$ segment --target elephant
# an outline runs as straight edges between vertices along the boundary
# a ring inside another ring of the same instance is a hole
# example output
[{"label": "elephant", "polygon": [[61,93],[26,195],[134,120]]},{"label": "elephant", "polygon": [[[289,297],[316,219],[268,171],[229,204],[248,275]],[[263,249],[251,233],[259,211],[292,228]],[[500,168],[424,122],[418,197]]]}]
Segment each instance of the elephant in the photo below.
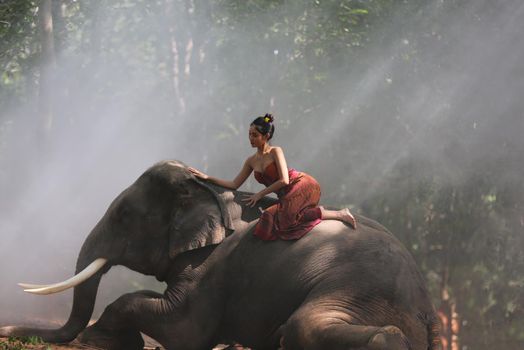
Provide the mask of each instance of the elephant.
[{"label": "elephant", "polygon": [[[45,286],[22,284],[28,292],[47,294],[74,287],[73,304],[69,320],[59,329],[43,329],[14,326],[0,327],[0,336],[38,336],[47,342],[64,343],[74,339],[106,349],[144,349],[141,332],[155,339],[167,349],[199,350],[210,349],[217,344],[237,342],[255,349],[325,349],[416,350],[439,349],[439,324],[423,278],[410,254],[395,236],[375,221],[357,214],[358,228],[354,229],[339,221],[325,219],[301,239],[294,241],[263,241],[251,234],[261,211],[277,201],[266,196],[252,208],[244,205],[241,199],[247,192],[229,190],[195,178],[181,161],[167,160],[153,165],[115,199],[83,243],[76,264],[76,275],[71,281]],[[153,276],[167,284],[164,294],[146,290],[125,294],[106,307],[97,322],[88,327],[101,277],[114,265],[122,265],[140,273]]]}]

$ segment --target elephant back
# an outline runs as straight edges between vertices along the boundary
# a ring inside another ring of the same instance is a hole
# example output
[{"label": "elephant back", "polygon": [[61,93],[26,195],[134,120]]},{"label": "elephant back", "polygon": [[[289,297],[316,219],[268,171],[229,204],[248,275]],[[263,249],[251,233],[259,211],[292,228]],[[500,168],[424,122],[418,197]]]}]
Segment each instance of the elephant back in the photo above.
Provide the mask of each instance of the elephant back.
[{"label": "elephant back", "polygon": [[[301,239],[294,241],[261,241],[252,235],[253,228],[230,242],[236,245],[228,262],[230,282],[235,288],[228,293],[235,302],[230,312],[234,315],[251,306],[248,299],[244,305],[245,295],[259,295],[267,306],[267,310],[260,310],[261,315],[253,318],[272,318],[274,311],[278,309],[284,319],[292,313],[297,304],[329,302],[331,296],[363,324],[378,325],[392,324],[402,329],[415,344],[431,344],[438,334],[438,325],[433,307],[423,279],[414,260],[407,250],[395,236],[381,225],[370,219],[358,215],[359,225],[357,231],[336,220],[324,220]],[[288,310],[279,308],[290,306]]]}]

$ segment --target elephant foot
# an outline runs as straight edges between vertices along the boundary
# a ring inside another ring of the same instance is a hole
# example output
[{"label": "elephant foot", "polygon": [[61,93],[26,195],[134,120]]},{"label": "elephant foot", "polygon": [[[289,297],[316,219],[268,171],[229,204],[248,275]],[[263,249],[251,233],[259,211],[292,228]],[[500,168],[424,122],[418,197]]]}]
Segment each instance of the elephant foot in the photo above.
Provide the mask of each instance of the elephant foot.
[{"label": "elephant foot", "polygon": [[411,348],[409,341],[400,329],[394,326],[386,326],[379,329],[371,338],[368,344],[368,350],[410,350]]},{"label": "elephant foot", "polygon": [[95,324],[86,328],[77,338],[78,341],[85,344],[108,350],[143,350],[144,345],[144,341],[139,331],[128,329],[123,329],[116,331],[101,329]]}]

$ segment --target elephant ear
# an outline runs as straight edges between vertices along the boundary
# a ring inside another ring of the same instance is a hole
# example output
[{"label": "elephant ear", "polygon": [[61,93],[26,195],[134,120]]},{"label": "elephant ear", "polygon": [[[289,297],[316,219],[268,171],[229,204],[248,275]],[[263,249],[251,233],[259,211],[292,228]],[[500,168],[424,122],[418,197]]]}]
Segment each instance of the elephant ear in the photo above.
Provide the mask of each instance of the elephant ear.
[{"label": "elephant ear", "polygon": [[233,193],[211,185],[192,177],[185,179],[183,187],[185,194],[182,195],[181,202],[172,218],[169,236],[169,255],[171,259],[183,252],[219,243],[235,230],[235,217],[240,218],[241,208],[233,202]]},{"label": "elephant ear", "polygon": [[226,229],[231,232],[237,229],[242,213],[242,208],[234,202],[235,197],[233,192],[222,187],[211,184],[210,183],[201,181],[195,178],[194,181],[201,186],[209,191],[214,197],[220,209],[221,214],[223,223]]}]

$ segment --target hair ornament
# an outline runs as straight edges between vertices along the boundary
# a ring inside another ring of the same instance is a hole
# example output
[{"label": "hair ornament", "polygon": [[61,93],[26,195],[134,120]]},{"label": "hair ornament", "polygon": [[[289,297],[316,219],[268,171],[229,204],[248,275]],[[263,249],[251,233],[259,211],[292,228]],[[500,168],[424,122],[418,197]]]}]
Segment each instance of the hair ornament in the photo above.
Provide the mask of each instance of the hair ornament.
[{"label": "hair ornament", "polygon": [[264,122],[267,123],[273,122],[274,118],[273,117],[270,113],[266,113],[268,114],[265,114],[264,118]]}]

